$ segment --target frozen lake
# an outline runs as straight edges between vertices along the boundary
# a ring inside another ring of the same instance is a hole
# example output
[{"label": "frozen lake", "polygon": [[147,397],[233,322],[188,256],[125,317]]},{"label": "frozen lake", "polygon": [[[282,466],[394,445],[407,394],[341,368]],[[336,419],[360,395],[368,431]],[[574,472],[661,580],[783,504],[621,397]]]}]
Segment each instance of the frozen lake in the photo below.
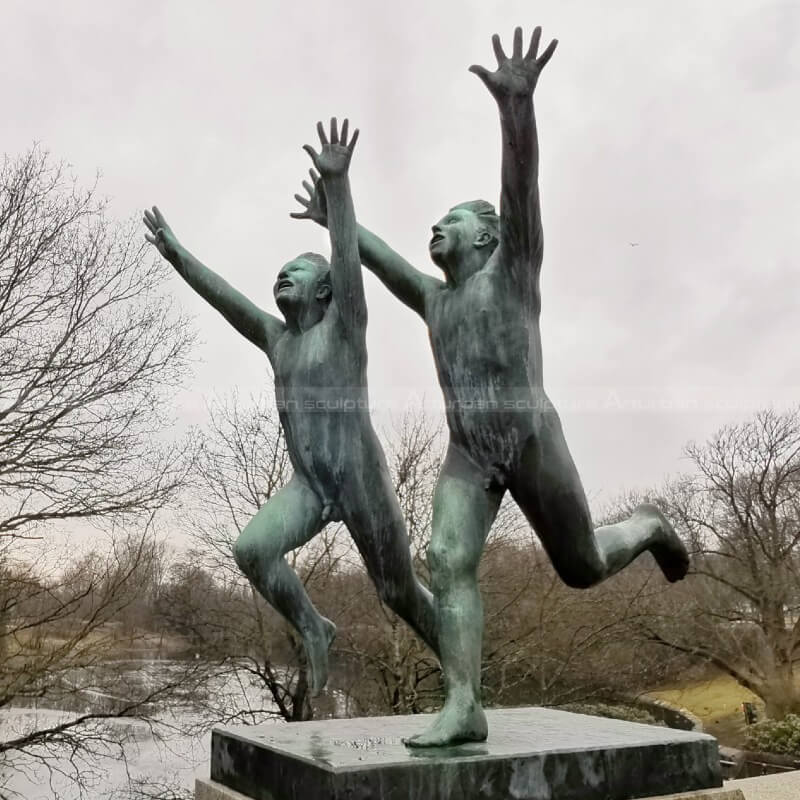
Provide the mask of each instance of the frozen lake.
[{"label": "frozen lake", "polygon": [[[198,698],[187,697],[156,709],[154,715],[160,722],[152,725],[136,719],[109,720],[91,731],[96,737],[96,754],[90,757],[71,756],[67,750],[59,751],[58,757],[41,750],[25,756],[14,756],[13,761],[0,767],[0,797],[19,797],[31,800],[125,800],[162,797],[171,800],[187,796],[193,787],[195,774],[207,774],[212,720],[207,705]],[[86,706],[69,712],[51,708],[8,708],[0,710],[0,740],[7,741],[28,731],[51,727],[90,710],[96,710],[103,699],[86,694]],[[250,683],[245,675],[234,674],[218,680],[209,693],[221,710],[262,709],[271,707],[263,691]],[[135,674],[137,680],[152,683],[183,667],[185,662],[143,660],[120,662],[109,667],[123,675],[127,672]],[[114,739],[114,745],[103,744],[102,739]],[[276,718],[274,724],[286,724]]]}]

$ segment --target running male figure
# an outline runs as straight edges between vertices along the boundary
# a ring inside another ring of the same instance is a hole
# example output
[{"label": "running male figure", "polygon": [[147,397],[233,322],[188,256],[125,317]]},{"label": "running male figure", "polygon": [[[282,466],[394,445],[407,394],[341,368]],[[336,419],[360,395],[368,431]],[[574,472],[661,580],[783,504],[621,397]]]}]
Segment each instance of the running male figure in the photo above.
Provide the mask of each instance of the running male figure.
[{"label": "running male figure", "polygon": [[[654,555],[668,581],[683,579],[688,568],[688,553],[668,522],[654,506],[641,505],[628,521],[594,530],[584,490],[563,436],[560,420],[543,389],[539,281],[543,244],[538,185],[539,154],[532,92],[557,44],[555,40],[538,56],[541,28],[536,28],[524,56],[521,28],[515,30],[512,55],[507,57],[496,34],[492,39],[498,66],[494,73],[478,65],[469,68],[482,80],[498,104],[503,142],[500,217],[485,200],[459,204],[434,225],[429,250],[433,262],[444,271],[444,282],[418,271],[371,232],[359,227],[358,243],[362,262],[400,299],[426,321],[445,403],[450,436],[448,450],[435,492],[429,561],[439,629],[439,644],[446,694],[444,708],[427,730],[406,742],[411,746],[434,746],[487,738],[487,723],[479,701],[483,618],[476,568],[505,490],[509,491],[532,525],[561,578],[572,587],[587,588],[618,572],[647,549]],[[298,215],[326,224],[325,186],[306,184],[309,198],[297,197],[306,210]]]},{"label": "running male figure", "polygon": [[223,315],[237,331],[266,353],[274,372],[277,404],[294,473],[287,485],[267,501],[245,527],[234,546],[235,561],[264,598],[290,622],[303,637],[315,694],[327,683],[328,652],[336,627],[314,608],[300,580],[286,562],[283,555],[309,541],[328,521],[344,521],[384,602],[404,619],[436,653],[437,640],[432,596],[414,575],[406,528],[381,446],[372,426],[368,409],[366,333],[367,313],[357,246],[356,223],[347,170],[358,134],[357,129],[348,143],[348,120],[344,121],[339,135],[336,119],[331,119],[330,142],[319,122],[320,153],[304,145],[319,173],[330,204],[331,265],[322,256],[308,252],[287,263],[277,275],[273,293],[285,322],[263,311],[199,261],[180,244],[157,207],[145,212],[146,236],[192,288]]}]

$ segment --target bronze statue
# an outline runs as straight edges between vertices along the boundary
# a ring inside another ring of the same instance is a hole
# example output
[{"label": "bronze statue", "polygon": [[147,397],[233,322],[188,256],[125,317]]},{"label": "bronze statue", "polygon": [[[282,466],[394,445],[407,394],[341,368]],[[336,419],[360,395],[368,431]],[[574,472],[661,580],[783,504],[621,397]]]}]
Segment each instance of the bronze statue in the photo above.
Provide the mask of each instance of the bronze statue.
[{"label": "bronze statue", "polygon": [[313,690],[318,693],[327,681],[328,653],[336,627],[314,608],[300,580],[283,558],[285,554],[309,541],[328,521],[343,521],[353,538],[383,601],[412,627],[432,649],[437,650],[432,594],[417,580],[412,567],[407,532],[382,449],[370,421],[366,375],[366,335],[367,313],[357,245],[356,222],[347,172],[358,132],[348,141],[348,120],[343,121],[341,135],[333,118],[328,139],[321,123],[317,124],[322,150],[318,153],[306,145],[330,202],[329,225],[332,253],[330,266],[322,256],[308,252],[287,263],[277,274],[274,296],[285,322],[263,311],[194,257],[180,244],[156,206],[144,215],[148,239],[199,295],[219,311],[238,332],[266,353],[273,367],[278,408],[294,473],[287,485],[269,499],[246,526],[234,546],[234,559],[256,588],[302,635],[311,671]]},{"label": "bronze statue", "polygon": [[[361,260],[403,302],[418,313],[427,324],[445,404],[450,437],[446,458],[436,487],[429,557],[446,694],[445,706],[429,729],[407,741],[410,746],[438,746],[487,738],[487,725],[480,701],[482,610],[476,574],[484,544],[504,493],[508,490],[531,524],[562,579],[569,585],[585,589],[618,572],[644,551],[651,551],[668,581],[680,580],[688,569],[688,553],[668,522],[654,505],[641,505],[627,521],[594,529],[581,482],[565,441],[559,418],[543,389],[539,277],[543,254],[538,177],[539,153],[532,95],[540,75],[556,49],[555,40],[539,55],[541,29],[537,27],[524,54],[521,28],[515,30],[512,54],[507,57],[496,34],[493,39],[497,70],[471,66],[499,105],[503,146],[499,218],[491,204],[481,200],[456,205],[433,228],[429,248],[431,259],[445,274],[441,281],[417,270],[378,237],[359,226],[357,239]],[[313,175],[308,198],[296,196],[306,210],[294,215],[332,226],[339,200],[327,193],[327,184]]]}]

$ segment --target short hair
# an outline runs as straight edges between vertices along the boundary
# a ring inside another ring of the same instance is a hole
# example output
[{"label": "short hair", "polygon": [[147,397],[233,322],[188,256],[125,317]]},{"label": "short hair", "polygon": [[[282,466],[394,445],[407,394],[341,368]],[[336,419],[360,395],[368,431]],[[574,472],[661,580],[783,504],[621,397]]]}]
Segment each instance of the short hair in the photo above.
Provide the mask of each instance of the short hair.
[{"label": "short hair", "polygon": [[316,268],[318,275],[318,282],[332,288],[331,274],[330,269],[330,264],[326,258],[320,254],[311,252],[305,252],[296,257],[305,261]]},{"label": "short hair", "polygon": [[499,242],[500,232],[500,220],[493,204],[487,201],[480,199],[467,201],[454,206],[451,210],[464,209],[472,212],[477,216],[479,221],[487,232],[491,235],[493,241],[492,250],[496,247]]}]

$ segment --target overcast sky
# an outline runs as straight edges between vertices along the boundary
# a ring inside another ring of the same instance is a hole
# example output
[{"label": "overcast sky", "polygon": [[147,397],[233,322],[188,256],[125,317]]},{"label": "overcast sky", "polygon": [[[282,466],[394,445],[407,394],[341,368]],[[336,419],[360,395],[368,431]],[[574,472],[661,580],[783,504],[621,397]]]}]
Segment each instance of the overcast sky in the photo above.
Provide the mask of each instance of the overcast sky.
[{"label": "overcast sky", "polygon": [[[426,253],[430,227],[453,203],[481,197],[498,202],[500,147],[497,107],[468,65],[493,66],[491,33],[510,43],[514,25],[543,26],[543,41],[561,41],[536,90],[545,245],[542,321],[546,387],[562,415],[570,447],[596,507],[625,486],[650,484],[682,468],[681,446],[772,402],[781,409],[800,399],[799,317],[800,181],[800,2],[744,0],[606,0],[341,2],[44,2],[3,0],[0,24],[1,149],[16,154],[38,140],[88,182],[99,168],[115,214],[125,218],[156,202],[184,245],[266,309],[275,310],[270,289],[279,266],[304,250],[330,251],[326,233],[312,223],[288,218],[309,162],[300,145],[315,141],[315,122],[333,115],[348,116],[362,131],[350,171],[357,217],[418,266],[435,273]],[[370,390],[381,420],[424,398],[435,409],[441,402],[424,325],[368,275]],[[175,278],[168,287],[195,317],[203,338],[194,383],[179,400],[185,420],[203,422],[205,398],[230,391],[257,392],[270,382],[265,358]]]}]

